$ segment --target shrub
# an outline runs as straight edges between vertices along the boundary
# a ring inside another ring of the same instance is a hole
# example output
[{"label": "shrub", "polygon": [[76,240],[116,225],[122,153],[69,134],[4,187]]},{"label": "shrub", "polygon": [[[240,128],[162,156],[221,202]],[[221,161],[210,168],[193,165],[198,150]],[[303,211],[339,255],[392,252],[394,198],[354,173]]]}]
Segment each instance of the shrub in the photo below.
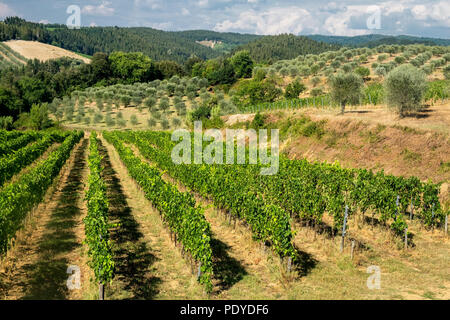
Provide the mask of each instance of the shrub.
[{"label": "shrub", "polygon": [[151,127],[155,127],[157,123],[155,119],[151,117],[147,120],[147,123],[148,127],[153,128]]},{"label": "shrub", "polygon": [[267,74],[267,73],[266,69],[258,67],[257,67],[253,69],[253,78],[257,81],[262,81],[266,78]]},{"label": "shrub", "polygon": [[29,118],[33,129],[40,130],[47,128],[51,125],[51,121],[48,117],[48,106],[47,102],[42,104],[35,104],[31,107],[30,114]]},{"label": "shrub", "polygon": [[8,130],[12,128],[13,122],[13,118],[10,116],[3,116],[1,117],[0,118],[0,128],[4,130]]},{"label": "shrub", "polygon": [[153,117],[158,120],[160,120],[162,118],[162,114],[158,111],[157,111],[153,113]]},{"label": "shrub", "polygon": [[176,128],[180,126],[181,122],[182,121],[178,118],[173,118],[172,121],[172,125]]},{"label": "shrub", "polygon": [[83,122],[87,125],[89,125],[91,122],[91,118],[87,116],[83,119]]},{"label": "shrub", "polygon": [[323,94],[323,90],[320,88],[314,88],[310,91],[310,95],[314,97],[315,97],[319,96]]},{"label": "shrub", "polygon": [[207,105],[202,105],[194,110],[192,113],[192,120],[194,121],[198,121],[208,119],[211,117],[211,107]]},{"label": "shrub", "polygon": [[319,77],[313,77],[311,80],[312,85],[315,87],[319,84],[321,80],[320,79]]},{"label": "shrub", "polygon": [[138,124],[138,120],[136,115],[133,114],[132,116],[131,114],[130,121],[132,125],[136,125]]},{"label": "shrub", "polygon": [[386,60],[388,57],[386,54],[382,54],[378,56],[377,60],[378,62],[382,62]]},{"label": "shrub", "polygon": [[447,80],[449,80],[450,78],[450,65],[448,66],[446,66],[443,70],[444,75]]},{"label": "shrub", "polygon": [[401,64],[405,63],[406,59],[404,56],[398,56],[396,57],[395,57],[394,61],[398,64],[400,65]]},{"label": "shrub", "polygon": [[150,97],[145,100],[144,99],[144,104],[149,110],[153,110],[151,109],[156,105],[157,101],[154,97]]},{"label": "shrub", "polygon": [[160,99],[159,105],[159,109],[164,112],[168,110],[170,107],[170,103],[168,98],[166,97],[164,97]]},{"label": "shrub", "polygon": [[256,129],[260,129],[264,128],[265,124],[265,122],[266,116],[263,115],[258,112],[255,116],[250,125],[251,128]]},{"label": "shrub", "polygon": [[405,64],[398,67],[389,73],[385,81],[386,103],[392,108],[401,116],[403,116],[407,113],[416,111],[421,108],[421,102],[427,86],[426,83],[426,77],[424,72],[409,64]]},{"label": "shrub", "polygon": [[109,127],[113,127],[115,124],[115,120],[110,116],[112,115],[106,115],[105,121],[107,126]]},{"label": "shrub", "polygon": [[169,121],[165,118],[161,120],[161,126],[163,130],[167,130],[169,127]]},{"label": "shrub", "polygon": [[98,113],[96,115],[95,113],[94,119],[94,123],[98,123],[102,121],[103,119],[103,118],[102,114]]},{"label": "shrub", "polygon": [[364,67],[360,67],[362,66],[358,67],[354,70],[356,74],[360,75],[363,78],[365,78],[369,76],[370,74],[370,70],[368,68]]},{"label": "shrub", "polygon": [[297,80],[288,85],[285,91],[285,97],[288,99],[294,99],[298,98],[301,93],[306,89],[305,85],[300,82]]},{"label": "shrub", "polygon": [[380,66],[379,66],[375,69],[375,73],[380,76],[385,76],[387,72],[385,68],[386,67]]},{"label": "shrub", "polygon": [[126,127],[126,120],[122,119],[118,119],[117,121],[117,125],[122,128],[125,127]]}]

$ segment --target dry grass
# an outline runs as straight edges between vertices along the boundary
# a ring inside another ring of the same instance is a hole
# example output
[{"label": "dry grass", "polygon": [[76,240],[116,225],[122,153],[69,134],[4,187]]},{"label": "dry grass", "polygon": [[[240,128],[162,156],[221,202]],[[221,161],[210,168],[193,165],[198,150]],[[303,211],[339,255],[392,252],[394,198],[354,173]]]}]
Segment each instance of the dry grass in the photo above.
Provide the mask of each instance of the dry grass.
[{"label": "dry grass", "polygon": [[90,59],[81,56],[77,54],[67,50],[57,47],[39,42],[33,41],[15,40],[11,40],[4,43],[12,49],[28,59],[37,59],[41,61],[46,61],[51,59],[55,59],[63,57],[67,57],[76,59],[84,61],[86,63],[90,63]]},{"label": "dry grass", "polygon": [[[86,161],[87,140],[85,139],[75,148],[71,157],[65,165],[59,177],[47,194],[45,201],[38,206],[28,218],[23,229],[17,233],[15,244],[1,263],[3,277],[1,294],[5,299],[81,299],[88,292],[90,277],[90,271],[86,264],[85,249],[82,243],[84,237],[83,218],[86,212],[83,196],[83,182],[87,174]],[[80,266],[82,290],[68,290],[65,283],[69,276],[66,272],[68,265]]]}]

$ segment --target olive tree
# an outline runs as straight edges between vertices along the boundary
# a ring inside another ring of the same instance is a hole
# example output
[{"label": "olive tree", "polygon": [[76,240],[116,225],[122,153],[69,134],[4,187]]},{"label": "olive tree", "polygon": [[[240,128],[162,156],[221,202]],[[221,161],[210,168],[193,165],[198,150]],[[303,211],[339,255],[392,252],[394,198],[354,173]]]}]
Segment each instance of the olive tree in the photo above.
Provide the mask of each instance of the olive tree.
[{"label": "olive tree", "polygon": [[427,87],[426,76],[424,72],[417,68],[409,64],[405,64],[398,67],[391,71],[387,76],[384,83],[387,104],[397,112],[402,117],[407,113],[418,111],[421,107],[421,102]]},{"label": "olive tree", "polygon": [[333,76],[329,79],[329,83],[331,92],[331,96],[333,101],[341,106],[341,113],[344,114],[345,110],[345,106],[349,104],[357,104],[360,100],[362,94],[363,82],[362,78],[358,75],[354,73],[338,73],[337,75]]}]

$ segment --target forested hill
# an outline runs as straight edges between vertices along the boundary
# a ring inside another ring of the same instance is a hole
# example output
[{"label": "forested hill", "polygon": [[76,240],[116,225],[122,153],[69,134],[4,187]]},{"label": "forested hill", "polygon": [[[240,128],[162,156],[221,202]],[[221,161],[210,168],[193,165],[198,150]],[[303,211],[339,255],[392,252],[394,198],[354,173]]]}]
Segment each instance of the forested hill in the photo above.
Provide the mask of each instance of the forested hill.
[{"label": "forested hill", "polygon": [[210,48],[201,45],[177,32],[167,32],[149,28],[92,27],[87,27],[76,30],[69,30],[65,25],[46,25],[28,22],[19,18],[6,18],[4,22],[0,22],[0,40],[4,41],[12,39],[31,40],[47,43],[69,50],[89,55],[93,55],[96,52],[101,52],[110,53],[114,51],[137,52],[141,52],[155,60],[172,60],[181,63],[187,60],[191,55],[195,55],[203,59],[208,59],[218,57],[221,53]]},{"label": "forested hill", "polygon": [[394,36],[375,34],[369,34],[371,35],[352,36],[354,37],[338,36],[314,35],[306,36],[313,40],[318,41],[345,46],[354,47],[370,47],[370,48],[385,44],[387,45],[396,44],[401,45],[416,44],[437,45],[442,46],[446,46],[450,45],[450,39],[427,38],[423,37],[405,36],[407,35]]},{"label": "forested hill", "polygon": [[297,36],[290,34],[281,34],[283,35],[271,36],[265,36],[249,43],[238,47],[233,51],[248,50],[252,58],[257,62],[272,63],[281,60],[294,59],[300,55],[311,54],[316,54],[332,50],[336,50],[340,48],[340,46],[316,41],[303,36]]},{"label": "forested hill", "polygon": [[221,54],[212,49],[201,45],[193,41],[184,38],[175,33],[162,31],[150,28],[127,28],[105,27],[97,27],[93,28],[82,28],[79,30],[69,30],[65,28],[54,29],[51,33],[52,44],[70,50],[90,55],[92,55],[96,52],[101,52],[110,53],[114,51],[135,52],[141,52],[153,59],[158,61],[163,60],[172,60],[181,63],[185,62],[191,55],[195,55],[202,59],[211,59],[219,56]]},{"label": "forested hill", "polygon": [[[162,31],[150,28],[89,27],[82,28],[78,30],[69,30],[65,25],[46,25],[28,22],[19,18],[6,18],[4,22],[0,22],[0,40],[3,41],[12,39],[33,40],[51,44],[72,51],[89,55],[99,52],[110,53],[114,51],[135,52],[141,52],[157,61],[168,60],[184,63],[190,56],[195,55],[204,60],[218,57],[227,52],[248,49],[256,62],[271,62],[283,59],[292,59],[302,54],[315,53],[336,49],[336,45],[320,43],[305,37],[291,35],[269,36],[262,36],[233,33],[222,33],[211,31],[199,30],[175,32]],[[204,40],[220,41],[224,44],[214,49],[195,43]]]}]

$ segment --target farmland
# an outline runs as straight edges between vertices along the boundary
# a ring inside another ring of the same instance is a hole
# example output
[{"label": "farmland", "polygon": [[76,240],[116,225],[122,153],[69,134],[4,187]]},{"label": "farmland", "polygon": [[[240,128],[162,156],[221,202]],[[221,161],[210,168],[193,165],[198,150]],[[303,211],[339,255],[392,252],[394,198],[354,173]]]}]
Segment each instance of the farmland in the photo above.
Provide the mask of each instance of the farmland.
[{"label": "farmland", "polygon": [[[333,165],[281,159],[279,175],[263,177],[256,174],[259,165],[205,166],[174,166],[170,159],[171,142],[169,133],[148,131],[120,132],[96,132],[56,133],[2,133],[2,137],[13,136],[15,142],[5,145],[5,153],[19,151],[32,155],[32,147],[48,137],[54,141],[42,156],[18,166],[19,172],[2,189],[2,206],[9,209],[2,217],[2,250],[7,254],[2,262],[2,293],[6,299],[42,297],[44,291],[38,288],[39,281],[50,272],[45,266],[57,261],[58,268],[74,264],[80,266],[83,273],[81,291],[67,291],[63,282],[56,279],[46,285],[46,298],[95,298],[98,293],[97,283],[105,284],[104,293],[106,298],[236,298],[273,299],[332,298],[369,298],[407,299],[412,297],[448,299],[445,266],[449,243],[443,232],[444,211],[437,196],[439,192],[435,185],[412,178],[408,179],[381,174],[373,175],[370,171],[349,170]],[[376,292],[364,290],[367,266],[376,263],[386,270],[385,288]],[[345,204],[351,204],[348,217],[344,251],[340,252],[342,224]],[[285,179],[283,175],[295,172],[304,179]],[[407,227],[409,247],[405,250],[403,232]],[[23,272],[34,264],[37,269],[30,275]],[[41,170],[50,170],[51,174],[42,180]],[[26,199],[29,206],[14,207]],[[411,281],[410,272],[421,274]],[[23,277],[23,286],[17,284],[17,277]],[[367,185],[383,188],[362,190]],[[399,283],[405,288],[398,294]],[[426,291],[421,286],[429,280]],[[97,236],[105,246],[100,248]],[[398,194],[401,198],[397,207],[396,200]],[[58,236],[64,229],[67,236]],[[21,194],[12,191],[20,187]],[[335,183],[346,187],[337,189]],[[126,272],[131,268],[138,274]],[[381,196],[378,200],[370,192]]]},{"label": "farmland", "polygon": [[[72,31],[61,25],[42,25],[11,17],[0,23],[3,41],[0,49],[0,299],[11,300],[129,300],[290,300],[322,299],[450,300],[448,219],[450,206],[450,47],[408,37],[407,44],[384,44],[382,36],[367,47],[344,47],[294,35],[262,36],[202,31],[166,32],[145,28],[93,27]],[[92,55],[87,58],[48,43]],[[197,42],[220,43],[214,50]],[[382,283],[373,287],[372,275],[377,275]],[[174,55],[166,50],[168,46],[178,50]]]}]

